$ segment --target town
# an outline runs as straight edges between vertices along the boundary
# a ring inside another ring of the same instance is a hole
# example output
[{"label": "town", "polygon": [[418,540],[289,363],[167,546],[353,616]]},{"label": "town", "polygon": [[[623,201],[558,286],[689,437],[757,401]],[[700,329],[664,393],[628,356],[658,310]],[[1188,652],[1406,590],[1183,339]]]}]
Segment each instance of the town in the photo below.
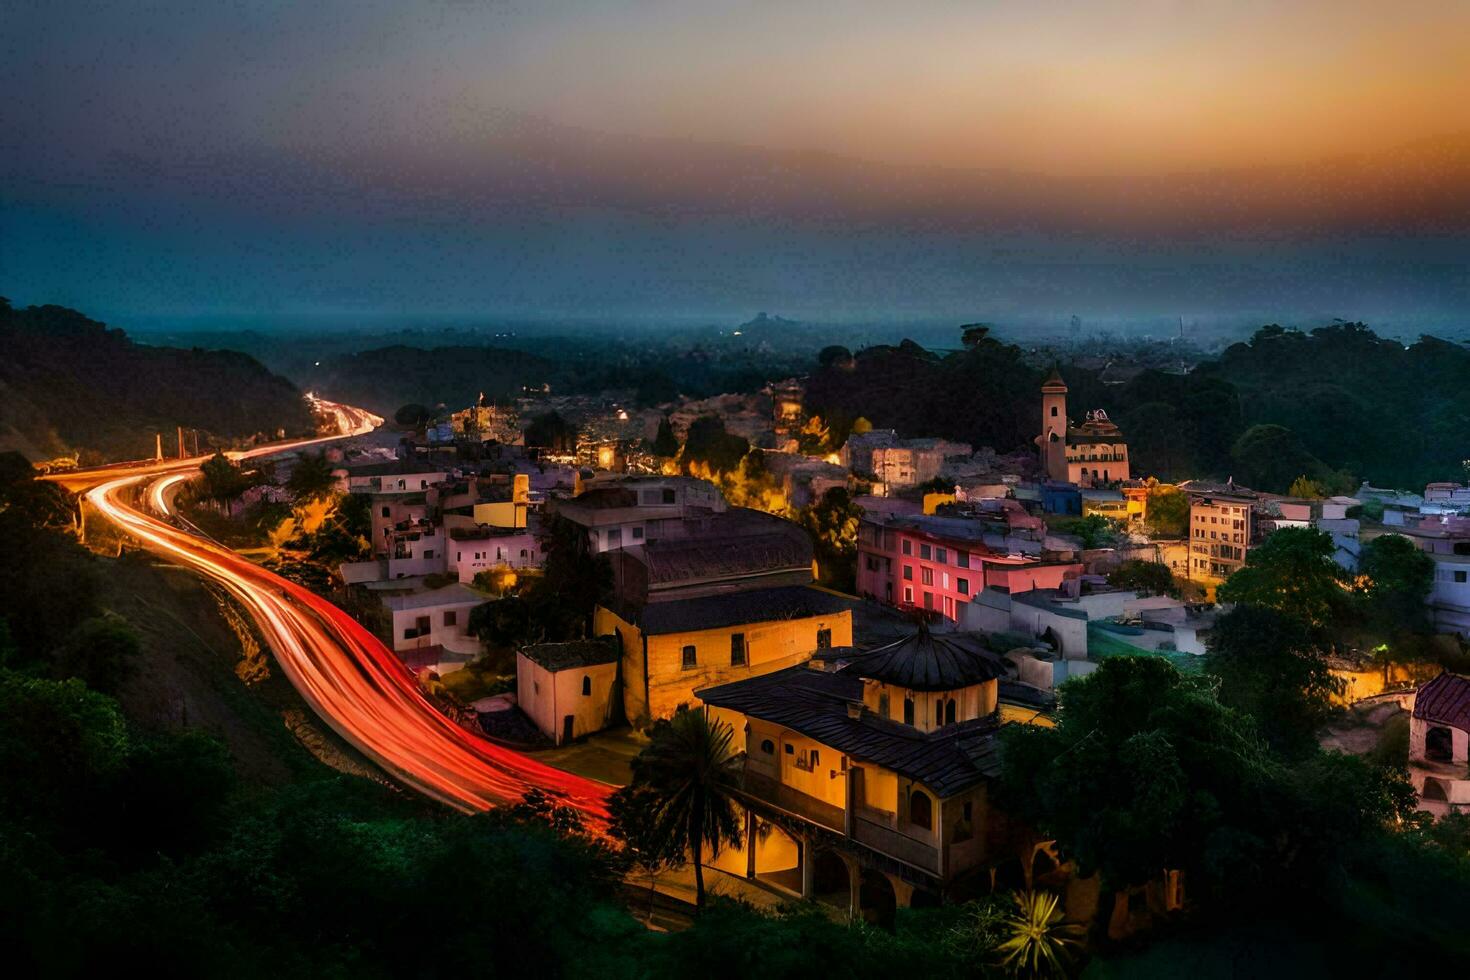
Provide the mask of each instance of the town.
[{"label": "town", "polygon": [[1470,120],[1470,5],[1431,0],[1403,4],[1017,3],[502,3],[432,0],[127,4],[53,0],[7,8],[0,314],[0,959],[16,977],[749,979],[1334,980],[1465,976],[1470,960]]}]

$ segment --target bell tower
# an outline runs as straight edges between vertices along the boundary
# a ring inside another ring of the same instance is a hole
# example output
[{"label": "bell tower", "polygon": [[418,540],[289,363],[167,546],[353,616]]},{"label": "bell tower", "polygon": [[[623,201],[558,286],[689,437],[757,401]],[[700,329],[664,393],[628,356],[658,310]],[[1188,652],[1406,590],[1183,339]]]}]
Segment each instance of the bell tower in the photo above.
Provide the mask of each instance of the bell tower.
[{"label": "bell tower", "polygon": [[1047,478],[1055,481],[1068,482],[1068,469],[1066,457],[1066,442],[1068,426],[1066,400],[1068,389],[1055,367],[1042,386],[1042,427],[1039,442],[1041,462]]}]

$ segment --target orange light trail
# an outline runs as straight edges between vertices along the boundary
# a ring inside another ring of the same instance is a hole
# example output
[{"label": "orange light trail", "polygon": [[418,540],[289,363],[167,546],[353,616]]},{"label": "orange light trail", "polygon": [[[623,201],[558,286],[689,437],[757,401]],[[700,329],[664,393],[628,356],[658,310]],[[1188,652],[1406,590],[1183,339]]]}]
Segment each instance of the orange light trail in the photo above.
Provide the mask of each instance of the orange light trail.
[{"label": "orange light trail", "polygon": [[[581,812],[596,831],[605,824],[611,786],[557,769],[472,735],[443,715],[422,695],[412,674],[392,651],[352,617],[312,592],[242,558],[222,546],[183,531],[138,510],[128,502],[126,492],[145,481],[175,471],[150,488],[150,504],[167,514],[169,489],[192,474],[180,471],[185,461],[139,468],[93,487],[85,496],[97,511],[149,548],[220,583],[243,604],[264,634],[280,666],[305,701],[337,733],[393,777],[422,794],[468,813],[520,800],[528,790],[538,789]],[[241,456],[258,456],[300,446],[296,444],[255,449]]]}]

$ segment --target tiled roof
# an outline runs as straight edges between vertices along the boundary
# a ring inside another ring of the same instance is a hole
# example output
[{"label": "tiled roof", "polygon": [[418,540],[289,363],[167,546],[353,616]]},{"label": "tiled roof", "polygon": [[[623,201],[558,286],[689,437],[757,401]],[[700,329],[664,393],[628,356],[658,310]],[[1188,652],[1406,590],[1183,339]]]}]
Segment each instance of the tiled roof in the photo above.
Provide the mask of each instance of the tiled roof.
[{"label": "tiled roof", "polygon": [[939,691],[954,690],[998,678],[1004,671],[998,657],[988,649],[980,636],[973,633],[936,633],[921,625],[917,630],[893,642],[853,658],[844,672],[917,691]]},{"label": "tiled roof", "polygon": [[959,723],[929,733],[865,712],[854,718],[848,705],[862,700],[862,680],[847,673],[827,673],[803,665],[695,692],[703,702],[786,727],[845,754],[859,762],[882,766],[921,783],[945,799],[1000,773],[999,746],[995,737],[1000,724],[992,717]]},{"label": "tiled roof", "polygon": [[532,644],[518,651],[528,659],[552,672],[612,663],[616,661],[620,654],[616,641],[605,638],[597,638],[555,643]]},{"label": "tiled roof", "polygon": [[637,625],[646,636],[719,628],[750,623],[831,615],[852,609],[856,601],[843,596],[808,586],[795,585],[746,590],[718,595],[653,602],[624,617]]},{"label": "tiled roof", "polygon": [[1419,689],[1416,695],[1413,717],[1427,721],[1445,724],[1470,732],[1470,677],[1445,671]]},{"label": "tiled roof", "polygon": [[726,536],[674,538],[657,541],[644,546],[641,558],[647,570],[649,585],[704,579],[725,579],[783,569],[810,567],[812,559],[811,539],[793,524],[790,530],[775,528],[767,532]]}]

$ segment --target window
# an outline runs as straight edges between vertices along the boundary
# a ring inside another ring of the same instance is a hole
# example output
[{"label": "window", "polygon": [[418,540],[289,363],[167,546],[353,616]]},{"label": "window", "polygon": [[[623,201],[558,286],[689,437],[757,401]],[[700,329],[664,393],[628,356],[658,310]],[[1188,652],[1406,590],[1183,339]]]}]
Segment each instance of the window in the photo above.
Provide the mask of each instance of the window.
[{"label": "window", "polygon": [[912,587],[905,586],[904,591],[904,603],[907,605],[912,605],[913,601],[913,591]]},{"label": "window", "polygon": [[962,595],[968,595],[970,586],[969,580],[966,578],[957,578],[956,583],[957,591]]},{"label": "window", "polygon": [[1453,582],[1463,584],[1467,582],[1467,578],[1470,578],[1470,573],[1464,570],[1457,570],[1453,572]]},{"label": "window", "polygon": [[914,702],[911,696],[906,696],[904,701],[903,716],[903,722],[908,725],[914,725],[915,709]]},{"label": "window", "polygon": [[1431,727],[1426,731],[1425,740],[1425,758],[1431,761],[1444,762],[1452,762],[1453,754],[1452,730],[1447,727]]},{"label": "window", "polygon": [[769,755],[774,754],[774,744],[772,740],[768,739],[764,739],[760,744],[760,749],[762,753]]},{"label": "window", "polygon": [[693,668],[697,666],[696,649],[694,645],[687,645],[682,648],[681,659],[681,664],[682,668],[687,669]]},{"label": "window", "polygon": [[817,649],[829,649],[832,645],[832,633],[830,628],[822,628],[817,630],[816,639]]},{"label": "window", "polygon": [[446,610],[443,614],[443,625],[448,626],[457,626],[457,610]]},{"label": "window", "polygon": [[924,608],[930,610],[934,609],[933,598],[933,594],[930,592],[924,592],[923,596]]},{"label": "window", "polygon": [[621,547],[622,530],[620,529],[612,529],[607,532],[607,544],[609,548],[614,547]]},{"label": "window", "polygon": [[384,518],[390,518],[390,508],[387,506],[383,506],[381,509],[381,516]]},{"label": "window", "polygon": [[730,662],[732,666],[740,666],[746,663],[745,637],[743,633],[733,633],[731,636],[730,653]]},{"label": "window", "polygon": [[933,568],[923,567],[921,570],[921,584],[928,586],[932,586],[934,582]]},{"label": "window", "polygon": [[932,547],[928,544],[920,544],[920,555],[921,559],[928,560],[932,558]]},{"label": "window", "polygon": [[878,713],[881,718],[888,719],[890,711],[890,698],[887,691],[881,691],[878,698]]},{"label": "window", "polygon": [[644,536],[644,527],[638,526],[631,529],[632,531],[632,536],[633,540],[641,540]]},{"label": "window", "polygon": [[932,830],[933,824],[932,802],[926,793],[919,790],[913,790],[910,797],[910,811],[909,815],[910,823],[925,830]]},{"label": "window", "polygon": [[906,581],[913,581],[913,565],[903,565],[903,579]]},{"label": "window", "polygon": [[1050,413],[1051,417],[1058,417],[1058,406],[1052,405],[1050,408]]},{"label": "window", "polygon": [[961,568],[970,568],[970,554],[966,551],[958,551],[956,554],[956,565]]},{"label": "window", "polygon": [[912,555],[912,542],[908,539],[902,539],[901,549],[902,555]]},{"label": "window", "polygon": [[584,675],[582,682],[582,696],[590,696],[592,693],[592,682],[589,675]]},{"label": "window", "polygon": [[432,559],[434,556],[434,549],[428,549],[424,551],[423,556],[426,559]]},{"label": "window", "polygon": [[785,754],[790,755],[794,755],[794,746],[787,742],[784,746],[784,750]]},{"label": "window", "polygon": [[935,562],[946,565],[948,556],[947,549],[943,548],[935,548]]},{"label": "window", "polygon": [[957,715],[957,700],[951,697],[946,703],[944,712],[945,724],[955,724]]}]

